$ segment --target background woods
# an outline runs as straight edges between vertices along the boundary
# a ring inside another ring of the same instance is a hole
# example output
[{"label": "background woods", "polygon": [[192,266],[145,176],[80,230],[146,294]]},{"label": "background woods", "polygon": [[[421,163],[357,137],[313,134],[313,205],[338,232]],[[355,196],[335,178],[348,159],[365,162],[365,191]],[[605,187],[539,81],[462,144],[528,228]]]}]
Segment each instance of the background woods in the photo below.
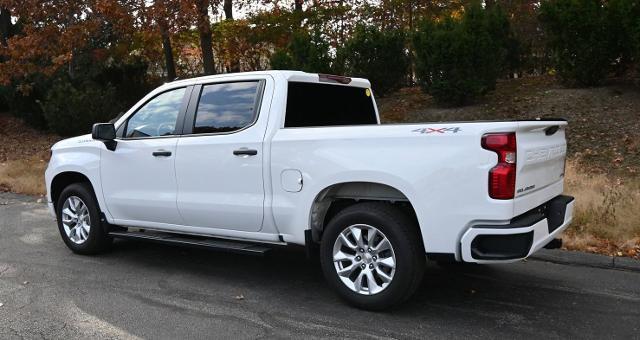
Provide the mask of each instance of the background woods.
[{"label": "background woods", "polygon": [[34,126],[68,136],[87,131],[93,121],[106,120],[128,107],[153,87],[165,81],[208,74],[269,69],[292,69],[367,77],[372,81],[374,90],[380,97],[402,87],[418,85],[441,104],[458,105],[469,103],[493,90],[498,79],[525,75],[556,74],[563,83],[572,86],[591,86],[600,84],[611,76],[636,78],[640,52],[640,0],[493,0],[489,1],[457,0],[153,0],[0,0],[0,109],[9,110]]}]

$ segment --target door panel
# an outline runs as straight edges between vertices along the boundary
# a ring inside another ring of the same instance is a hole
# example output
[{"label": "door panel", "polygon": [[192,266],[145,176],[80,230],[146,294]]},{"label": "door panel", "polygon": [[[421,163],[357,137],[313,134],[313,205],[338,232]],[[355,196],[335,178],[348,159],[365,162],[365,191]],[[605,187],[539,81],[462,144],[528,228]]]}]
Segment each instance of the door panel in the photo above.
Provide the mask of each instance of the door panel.
[{"label": "door panel", "polygon": [[175,172],[175,159],[178,136],[182,131],[184,118],[192,87],[183,87],[164,91],[151,98],[126,120],[120,128],[123,139],[118,139],[115,151],[103,150],[101,160],[101,176],[104,199],[110,214],[117,220],[125,221],[132,226],[136,226],[136,222],[147,222],[177,224],[184,224],[176,206],[177,186]]},{"label": "door panel", "polygon": [[[178,144],[178,153],[176,159],[176,172],[178,180],[178,208],[187,225],[191,226],[230,229],[242,231],[258,231],[262,225],[264,194],[262,172],[262,142],[260,137],[249,142],[247,137],[252,133],[247,130],[242,133],[231,135],[188,137],[181,138]],[[234,150],[238,150],[243,147],[258,151],[255,156],[233,154]]]},{"label": "door panel", "polygon": [[181,137],[177,145],[176,170],[178,190],[178,208],[188,226],[228,229],[240,231],[259,231],[262,226],[264,198],[265,193],[262,173],[264,128],[257,123],[262,87],[262,83],[257,81],[209,84],[193,90],[195,96],[199,96],[199,100],[192,100],[194,113],[187,115],[184,132],[191,135]]},{"label": "door panel", "polygon": [[[174,165],[176,149],[178,138],[154,138],[150,139],[130,140],[120,140],[115,151],[102,150],[101,168],[102,186],[106,204],[109,211],[114,218],[120,220],[178,224],[184,224],[177,210],[176,201],[177,190]],[[164,155],[153,156],[154,152],[164,152]]]}]

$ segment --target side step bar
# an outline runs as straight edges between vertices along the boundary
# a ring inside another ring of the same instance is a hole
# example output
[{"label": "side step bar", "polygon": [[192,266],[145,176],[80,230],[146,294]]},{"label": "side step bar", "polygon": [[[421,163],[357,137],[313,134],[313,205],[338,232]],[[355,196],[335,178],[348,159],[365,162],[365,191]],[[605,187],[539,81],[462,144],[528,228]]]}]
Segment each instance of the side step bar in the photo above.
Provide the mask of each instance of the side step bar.
[{"label": "side step bar", "polygon": [[165,244],[209,249],[218,251],[263,256],[273,248],[271,248],[260,244],[244,243],[239,242],[205,237],[181,235],[169,233],[145,231],[146,232],[136,231],[111,231],[108,235],[115,238],[139,240]]}]

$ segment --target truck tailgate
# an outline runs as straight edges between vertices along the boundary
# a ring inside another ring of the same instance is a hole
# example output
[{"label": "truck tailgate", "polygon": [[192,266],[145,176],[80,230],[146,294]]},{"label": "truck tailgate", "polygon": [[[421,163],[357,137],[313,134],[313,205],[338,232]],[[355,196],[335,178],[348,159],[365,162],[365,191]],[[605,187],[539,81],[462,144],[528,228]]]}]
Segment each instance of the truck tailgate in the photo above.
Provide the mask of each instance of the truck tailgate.
[{"label": "truck tailgate", "polygon": [[515,195],[516,203],[515,209],[516,213],[520,212],[519,205],[523,209],[530,209],[532,204],[540,204],[562,193],[567,146],[565,136],[565,129],[567,121],[522,121],[518,123],[518,128],[516,132],[517,148],[517,162],[516,191]]}]

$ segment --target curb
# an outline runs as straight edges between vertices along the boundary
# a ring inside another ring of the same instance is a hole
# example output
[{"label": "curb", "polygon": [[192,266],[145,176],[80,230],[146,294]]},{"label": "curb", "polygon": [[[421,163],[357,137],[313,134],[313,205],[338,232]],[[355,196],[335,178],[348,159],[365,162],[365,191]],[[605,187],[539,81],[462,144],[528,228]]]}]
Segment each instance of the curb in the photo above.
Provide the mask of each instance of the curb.
[{"label": "curb", "polygon": [[33,196],[29,195],[17,194],[9,192],[4,192],[0,191],[0,206],[4,206],[19,203],[46,203],[46,198],[41,196]]},{"label": "curb", "polygon": [[530,257],[530,259],[535,260],[563,264],[584,266],[600,268],[616,269],[636,272],[640,272],[640,260],[626,257],[609,256],[575,251],[571,251],[555,249],[541,249]]}]

